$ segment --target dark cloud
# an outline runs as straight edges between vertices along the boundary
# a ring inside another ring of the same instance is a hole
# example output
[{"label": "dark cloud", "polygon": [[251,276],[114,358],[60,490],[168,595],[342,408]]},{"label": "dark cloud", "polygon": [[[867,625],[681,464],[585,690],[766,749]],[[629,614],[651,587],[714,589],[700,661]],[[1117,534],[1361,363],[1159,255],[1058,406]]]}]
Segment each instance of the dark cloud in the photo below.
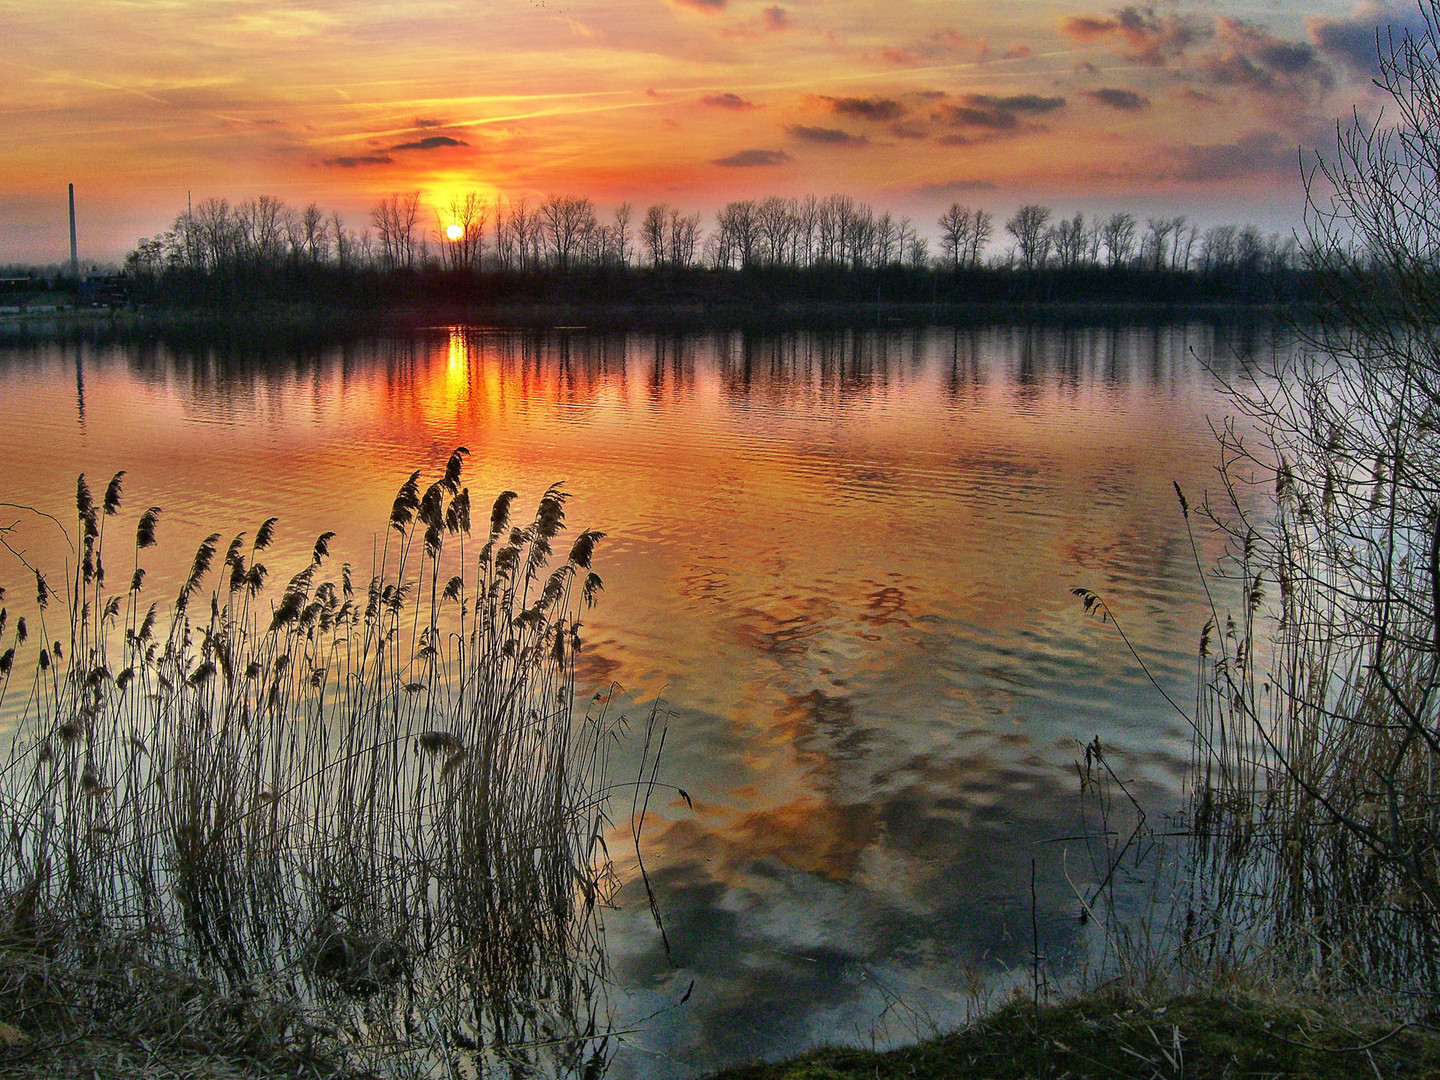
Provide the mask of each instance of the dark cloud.
[{"label": "dark cloud", "polygon": [[724,167],[752,167],[781,165],[791,161],[790,156],[783,151],[758,149],[747,149],[720,159],[712,160],[712,164]]},{"label": "dark cloud", "polygon": [[394,160],[387,154],[370,154],[372,155],[344,156],[322,159],[324,165],[343,168],[354,168],[366,166],[391,164]]},{"label": "dark cloud", "polygon": [[908,110],[902,103],[894,99],[879,97],[862,98],[854,97],[831,97],[827,96],[823,98],[836,114],[881,122],[889,122],[897,120],[905,116]]},{"label": "dark cloud", "polygon": [[790,29],[791,25],[787,11],[778,5],[773,5],[764,9],[761,15],[762,23],[767,29],[775,31]]},{"label": "dark cloud", "polygon": [[1025,118],[1051,112],[1063,107],[1067,101],[1062,97],[1048,97],[1031,94],[1004,96],[981,94],[967,94],[961,100],[963,104],[942,106],[935,115],[937,119],[953,127],[986,129],[995,132],[1005,132],[1017,130]]},{"label": "dark cloud", "polygon": [[1061,32],[1081,43],[1105,43],[1126,57],[1151,66],[1160,66],[1177,57],[1203,36],[1202,30],[1192,23],[1174,16],[1159,16],[1153,7],[1125,6],[1106,16],[1083,14],[1070,16],[1061,21]]},{"label": "dark cloud", "polygon": [[394,145],[389,148],[393,151],[412,150],[428,151],[436,149],[468,145],[468,143],[449,136],[439,135],[441,136],[430,136],[417,140]]},{"label": "dark cloud", "polygon": [[786,130],[794,138],[808,142],[835,145],[863,145],[868,143],[868,139],[863,136],[857,136],[839,129],[815,126],[791,125]]},{"label": "dark cloud", "polygon": [[421,129],[434,128],[444,126],[442,122],[438,119],[416,117],[413,122],[414,126]]},{"label": "dark cloud", "polygon": [[1180,179],[1202,181],[1224,181],[1261,177],[1298,176],[1297,148],[1272,132],[1257,131],[1242,135],[1235,143],[1177,146],[1168,148],[1167,155],[1174,164],[1174,175]]},{"label": "dark cloud", "polygon": [[733,93],[727,93],[708,95],[701,99],[702,103],[709,106],[734,110],[745,110],[757,108],[756,104]]},{"label": "dark cloud", "polygon": [[928,128],[924,124],[907,121],[890,125],[889,132],[897,138],[908,139],[919,139],[927,137],[930,133]]},{"label": "dark cloud", "polygon": [[1426,32],[1424,20],[1416,5],[1388,0],[1382,3],[1363,3],[1346,18],[1311,17],[1306,20],[1312,42],[1326,55],[1339,61],[1355,73],[1371,78],[1380,76],[1377,44],[1387,46],[1392,37],[1397,44],[1406,33],[1419,37]]},{"label": "dark cloud", "polygon": [[706,13],[713,13],[726,9],[729,0],[668,0],[672,5],[687,8]]},{"label": "dark cloud", "polygon": [[1133,91],[1117,88],[1100,88],[1095,90],[1085,91],[1084,95],[1099,104],[1121,111],[1138,111],[1151,106],[1149,99]]},{"label": "dark cloud", "polygon": [[1066,100],[1062,97],[1048,97],[1032,94],[1005,96],[998,96],[979,94],[969,94],[965,99],[968,105],[976,107],[992,108],[1015,112],[1034,113],[1043,113],[1053,111],[1064,106]]},{"label": "dark cloud", "polygon": [[1316,96],[1333,87],[1335,80],[1333,72],[1315,47],[1307,43],[1286,41],[1276,37],[1264,28],[1224,16],[1216,21],[1216,48],[1197,59],[1197,70],[1206,81],[1215,86],[1238,87],[1273,95],[1303,95]]}]

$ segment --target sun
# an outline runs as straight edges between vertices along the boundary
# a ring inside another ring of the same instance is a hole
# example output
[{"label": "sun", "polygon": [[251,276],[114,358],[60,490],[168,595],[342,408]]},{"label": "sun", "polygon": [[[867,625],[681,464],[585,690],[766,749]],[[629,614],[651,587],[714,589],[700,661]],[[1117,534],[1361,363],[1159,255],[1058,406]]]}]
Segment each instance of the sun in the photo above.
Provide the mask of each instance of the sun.
[{"label": "sun", "polygon": [[452,223],[446,227],[445,232],[446,237],[452,241],[458,241],[465,235],[465,229],[459,223]]}]

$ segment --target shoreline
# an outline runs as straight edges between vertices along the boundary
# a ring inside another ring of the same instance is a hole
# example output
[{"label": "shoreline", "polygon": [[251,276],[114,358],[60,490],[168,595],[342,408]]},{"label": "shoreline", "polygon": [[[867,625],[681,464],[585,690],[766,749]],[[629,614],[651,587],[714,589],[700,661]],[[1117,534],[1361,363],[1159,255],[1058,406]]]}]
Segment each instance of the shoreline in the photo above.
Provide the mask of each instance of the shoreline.
[{"label": "shoreline", "polygon": [[147,340],[169,337],[217,341],[255,339],[339,339],[414,332],[446,326],[606,333],[630,331],[674,332],[751,331],[1004,326],[1122,326],[1200,322],[1264,324],[1305,319],[1307,311],[1298,305],[1203,301],[1086,301],[1054,299],[1017,302],[984,301],[939,303],[816,301],[780,301],[762,308],[740,303],[670,302],[647,304],[626,301],[606,303],[508,302],[482,304],[396,304],[386,308],[281,304],[264,305],[221,312],[172,307],[66,309],[0,317],[0,343],[78,339]]}]

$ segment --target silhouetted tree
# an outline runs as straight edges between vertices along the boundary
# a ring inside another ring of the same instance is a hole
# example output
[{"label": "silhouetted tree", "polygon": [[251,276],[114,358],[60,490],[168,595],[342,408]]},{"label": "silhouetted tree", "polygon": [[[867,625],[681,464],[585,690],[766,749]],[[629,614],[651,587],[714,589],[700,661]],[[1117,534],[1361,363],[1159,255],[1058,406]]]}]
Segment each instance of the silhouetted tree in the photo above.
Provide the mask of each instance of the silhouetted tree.
[{"label": "silhouetted tree", "polygon": [[1137,223],[1130,213],[1118,212],[1108,218],[1102,230],[1103,241],[1106,249],[1107,265],[1113,270],[1125,265],[1133,258]]},{"label": "silhouetted tree", "polygon": [[1022,205],[1006,223],[1005,228],[1015,240],[1014,256],[1023,268],[1029,270],[1037,269],[1045,265],[1049,253],[1050,235],[1047,228],[1052,212],[1050,208],[1035,204]]}]

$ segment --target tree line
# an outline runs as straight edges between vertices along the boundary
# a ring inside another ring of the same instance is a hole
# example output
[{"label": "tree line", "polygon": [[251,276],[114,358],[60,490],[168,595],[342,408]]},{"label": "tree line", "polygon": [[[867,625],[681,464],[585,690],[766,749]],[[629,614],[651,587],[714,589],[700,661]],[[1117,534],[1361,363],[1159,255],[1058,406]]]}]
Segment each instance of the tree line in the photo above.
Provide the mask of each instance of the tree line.
[{"label": "tree line", "polygon": [[167,232],[141,240],[124,261],[131,274],[152,278],[173,271],[228,275],[321,265],[343,270],[535,273],[617,268],[704,269],[978,270],[1069,271],[1096,269],[1211,275],[1286,272],[1296,265],[1295,239],[1229,223],[1203,229],[1183,216],[1140,219],[1124,211],[1104,217],[1059,216],[1048,206],[1027,203],[1003,222],[1003,237],[991,212],[954,203],[936,221],[939,254],[911,220],[843,195],[768,198],[727,202],[707,226],[703,216],[661,202],[638,214],[625,202],[603,217],[588,197],[554,193],[540,200],[485,200],[472,191],[426,213],[418,191],[391,193],[376,203],[358,229],[313,202],[297,208],[266,194],[233,205],[223,198],[208,198],[178,215]]}]

